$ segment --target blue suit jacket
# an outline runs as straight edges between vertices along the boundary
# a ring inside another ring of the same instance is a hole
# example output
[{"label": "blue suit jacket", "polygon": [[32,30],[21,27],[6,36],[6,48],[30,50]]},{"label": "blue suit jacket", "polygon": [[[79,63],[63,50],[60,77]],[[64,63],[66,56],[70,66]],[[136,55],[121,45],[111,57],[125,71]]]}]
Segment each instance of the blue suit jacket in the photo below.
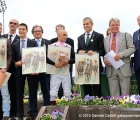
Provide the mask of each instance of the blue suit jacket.
[{"label": "blue suit jacket", "polygon": [[[134,70],[137,71],[140,66],[140,40],[138,40],[139,30],[135,31],[133,35],[133,39],[136,50],[134,54]],[[139,49],[137,49],[137,48],[139,44]]]},{"label": "blue suit jacket", "polygon": [[[13,61],[12,61],[15,66],[15,63],[21,60],[20,47],[20,40],[16,42],[12,45],[13,57]],[[28,39],[27,42],[27,48],[30,47],[37,47],[38,46],[36,41],[35,41]],[[16,78],[20,76],[21,74],[22,76],[22,67],[17,67],[16,69],[15,76]]]}]

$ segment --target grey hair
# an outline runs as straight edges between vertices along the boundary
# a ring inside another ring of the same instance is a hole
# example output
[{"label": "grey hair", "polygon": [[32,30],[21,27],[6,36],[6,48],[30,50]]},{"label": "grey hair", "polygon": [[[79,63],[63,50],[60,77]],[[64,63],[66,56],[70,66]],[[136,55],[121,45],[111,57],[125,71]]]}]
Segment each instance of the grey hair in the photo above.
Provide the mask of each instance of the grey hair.
[{"label": "grey hair", "polygon": [[89,22],[93,24],[93,22],[92,18],[88,17],[86,17],[82,20],[84,21],[87,20],[91,21]]},{"label": "grey hair", "polygon": [[62,27],[65,31],[65,26],[61,24],[58,24],[58,26],[57,24],[55,28],[57,32],[57,27]]},{"label": "grey hair", "polygon": [[109,22],[109,27],[112,21],[113,21],[118,23],[120,27],[120,20],[117,18],[111,18]]},{"label": "grey hair", "polygon": [[0,22],[1,27],[2,25],[2,23]]}]

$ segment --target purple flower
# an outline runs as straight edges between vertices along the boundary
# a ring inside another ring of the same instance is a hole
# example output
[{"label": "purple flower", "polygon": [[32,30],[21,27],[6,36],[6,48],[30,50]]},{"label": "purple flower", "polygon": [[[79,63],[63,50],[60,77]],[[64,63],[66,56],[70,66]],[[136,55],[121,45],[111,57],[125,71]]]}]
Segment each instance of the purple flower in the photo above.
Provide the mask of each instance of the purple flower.
[{"label": "purple flower", "polygon": [[81,102],[82,102],[82,99],[79,99],[76,101]]},{"label": "purple flower", "polygon": [[90,98],[89,94],[88,96],[87,94],[84,99],[87,103],[88,102]]},{"label": "purple flower", "polygon": [[90,98],[88,99],[94,100],[95,98],[95,96],[90,96]]},{"label": "purple flower", "polygon": [[111,97],[112,96],[106,96],[105,99],[109,100]]},{"label": "purple flower", "polygon": [[135,95],[134,98],[138,100],[140,99],[140,96],[139,95]]},{"label": "purple flower", "polygon": [[52,114],[54,120],[58,119],[56,118],[58,117],[54,114]]},{"label": "purple flower", "polygon": [[140,104],[140,100],[136,100],[138,101],[135,103]]},{"label": "purple flower", "polygon": [[74,97],[78,96],[79,95],[75,92],[71,95]]}]

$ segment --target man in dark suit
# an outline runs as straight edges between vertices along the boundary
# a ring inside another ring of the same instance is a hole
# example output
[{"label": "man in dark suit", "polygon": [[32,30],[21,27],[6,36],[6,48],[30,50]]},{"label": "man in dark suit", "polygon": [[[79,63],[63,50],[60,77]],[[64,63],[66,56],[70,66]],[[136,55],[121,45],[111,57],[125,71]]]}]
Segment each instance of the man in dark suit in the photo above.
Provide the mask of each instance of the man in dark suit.
[{"label": "man in dark suit", "polygon": [[[134,54],[134,69],[137,81],[138,85],[139,95],[140,93],[140,28],[138,30],[134,32],[133,37],[133,39],[136,50]],[[139,27],[140,27],[140,14],[137,18],[137,20]]]},{"label": "man in dark suit", "polygon": [[[85,32],[85,33],[79,36],[78,39],[78,46],[77,53],[79,54],[83,54],[88,53],[86,54],[90,55],[94,54],[99,53],[100,56],[103,56],[105,52],[104,53],[103,37],[104,39],[103,34],[98,33],[92,29],[93,25],[93,20],[89,17],[85,17],[83,20],[83,25]],[[99,96],[100,98],[101,94],[101,86],[100,84],[98,85],[83,85],[84,90],[85,94],[86,95],[90,95]],[[100,61],[100,71],[102,71],[102,67],[101,60]],[[93,92],[94,94],[91,93]]]},{"label": "man in dark suit", "polygon": [[[74,51],[74,40],[68,37],[67,38],[67,39],[65,43],[69,44],[73,49]],[[65,26],[61,24],[58,24],[55,29],[56,29],[56,33],[60,30],[65,30]],[[60,99],[63,95],[63,92],[62,83],[61,85],[58,92],[58,96]],[[70,69],[68,70],[70,70],[71,84],[73,85],[72,77],[73,65],[74,64],[70,64]],[[54,38],[50,40],[50,44],[54,43],[58,41],[58,37],[57,37],[55,38]]]},{"label": "man in dark suit", "polygon": [[[37,105],[37,101],[36,90],[34,89],[35,85],[35,83],[33,78],[32,76],[34,75],[22,75],[22,65],[23,63],[21,59],[22,48],[35,47],[37,47],[37,45],[36,41],[31,40],[28,38],[27,37],[28,28],[26,24],[24,23],[22,23],[20,24],[18,29],[19,29],[20,40],[12,45],[13,55],[13,64],[15,64],[16,68],[15,76],[16,80],[17,94],[17,106],[18,120],[23,120],[24,111],[23,104],[24,88],[26,77],[27,77],[29,89],[29,99],[31,110],[32,119],[34,120],[36,117],[38,113]],[[26,119],[28,120],[28,116]]]},{"label": "man in dark suit", "polygon": [[[11,63],[10,67],[8,71],[8,72],[12,73],[11,74],[10,78],[8,82],[8,86],[10,97],[11,108],[10,109],[10,120],[16,120],[16,117],[15,119],[17,112],[16,97],[16,86],[15,71],[15,65]],[[19,23],[18,20],[14,19],[11,19],[9,22],[9,33],[7,34],[2,35],[2,37],[10,40],[11,41],[11,45],[12,44],[18,41],[20,38],[16,33],[16,31],[18,27]],[[0,98],[0,102],[1,104],[1,96]],[[0,110],[2,106],[0,104],[0,108]]]}]

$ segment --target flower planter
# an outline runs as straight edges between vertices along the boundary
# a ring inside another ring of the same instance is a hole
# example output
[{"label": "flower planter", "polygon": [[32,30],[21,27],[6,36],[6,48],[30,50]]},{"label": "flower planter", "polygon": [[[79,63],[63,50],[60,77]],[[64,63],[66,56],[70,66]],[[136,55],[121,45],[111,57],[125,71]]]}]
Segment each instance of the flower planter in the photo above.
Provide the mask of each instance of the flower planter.
[{"label": "flower planter", "polygon": [[[28,110],[28,102],[27,104],[23,104],[24,110],[24,116],[27,116]],[[38,111],[40,111],[40,110],[43,105],[43,103],[38,103]]]}]

